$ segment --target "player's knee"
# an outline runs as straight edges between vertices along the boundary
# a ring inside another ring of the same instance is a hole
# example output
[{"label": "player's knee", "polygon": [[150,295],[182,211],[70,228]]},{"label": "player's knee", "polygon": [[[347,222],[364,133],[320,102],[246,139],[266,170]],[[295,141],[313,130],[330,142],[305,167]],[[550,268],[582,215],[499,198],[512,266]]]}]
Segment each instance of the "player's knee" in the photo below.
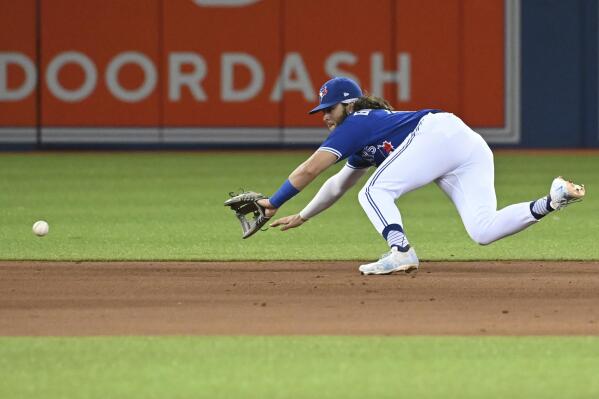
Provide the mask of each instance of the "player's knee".
[{"label": "player's knee", "polygon": [[358,196],[359,203],[360,203],[362,207],[363,207],[368,204],[367,193],[367,187],[365,186],[359,191]]},{"label": "player's knee", "polygon": [[475,241],[478,245],[485,246],[490,244],[495,241],[491,240],[475,240]]},{"label": "player's knee", "polygon": [[359,191],[358,198],[360,203],[363,207],[371,203],[377,199],[381,198],[388,194],[386,190],[379,187],[373,186],[365,186]]},{"label": "player's knee", "polygon": [[477,229],[477,230],[472,231],[468,231],[469,235],[470,235],[471,239],[479,245],[484,246],[488,245],[495,241],[495,239],[487,234],[484,230]]}]

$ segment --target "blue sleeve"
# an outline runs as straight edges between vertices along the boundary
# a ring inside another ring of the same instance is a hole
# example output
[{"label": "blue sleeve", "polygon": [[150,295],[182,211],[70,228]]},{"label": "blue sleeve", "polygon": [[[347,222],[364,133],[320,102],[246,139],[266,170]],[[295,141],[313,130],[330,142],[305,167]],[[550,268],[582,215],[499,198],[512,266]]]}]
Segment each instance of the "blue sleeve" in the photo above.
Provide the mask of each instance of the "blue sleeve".
[{"label": "blue sleeve", "polygon": [[368,136],[364,128],[363,123],[359,123],[356,117],[351,115],[339,126],[334,129],[334,130],[318,149],[321,150],[330,152],[337,156],[339,161],[346,158],[360,150],[366,145]]}]

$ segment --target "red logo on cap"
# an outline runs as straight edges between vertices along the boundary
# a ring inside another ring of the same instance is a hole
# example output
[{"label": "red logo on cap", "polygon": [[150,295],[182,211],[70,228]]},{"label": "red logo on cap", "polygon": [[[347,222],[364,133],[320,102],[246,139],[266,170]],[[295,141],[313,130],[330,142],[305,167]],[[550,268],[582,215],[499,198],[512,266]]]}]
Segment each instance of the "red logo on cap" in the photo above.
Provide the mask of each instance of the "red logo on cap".
[{"label": "red logo on cap", "polygon": [[321,100],[322,100],[322,99],[328,92],[327,87],[325,86],[323,86],[319,92],[319,96]]}]

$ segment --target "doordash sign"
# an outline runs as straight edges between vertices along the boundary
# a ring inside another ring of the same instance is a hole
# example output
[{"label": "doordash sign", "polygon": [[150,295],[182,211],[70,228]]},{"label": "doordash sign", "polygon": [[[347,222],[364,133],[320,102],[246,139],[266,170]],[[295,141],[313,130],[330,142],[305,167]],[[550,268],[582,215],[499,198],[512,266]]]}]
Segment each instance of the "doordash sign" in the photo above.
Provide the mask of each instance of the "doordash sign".
[{"label": "doordash sign", "polygon": [[321,120],[305,115],[318,100],[318,91],[322,83],[334,75],[354,78],[369,93],[387,98],[397,109],[437,108],[460,114],[469,124],[484,128],[500,128],[506,124],[506,83],[505,0],[424,2],[409,0],[382,1],[366,9],[359,0],[293,2],[277,0],[130,0],[126,2],[107,2],[100,0],[54,0],[50,2],[0,0],[0,127],[31,127],[40,124],[45,127],[223,127],[298,128],[320,126]]}]

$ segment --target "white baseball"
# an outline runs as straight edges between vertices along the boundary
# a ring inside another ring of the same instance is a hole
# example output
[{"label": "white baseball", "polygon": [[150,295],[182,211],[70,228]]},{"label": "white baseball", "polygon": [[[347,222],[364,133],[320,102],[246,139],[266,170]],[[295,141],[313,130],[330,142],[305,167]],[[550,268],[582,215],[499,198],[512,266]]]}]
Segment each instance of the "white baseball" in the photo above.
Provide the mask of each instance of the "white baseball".
[{"label": "white baseball", "polygon": [[36,221],[33,225],[32,229],[34,234],[41,237],[47,235],[49,231],[49,226],[47,222],[42,220],[38,221]]}]

